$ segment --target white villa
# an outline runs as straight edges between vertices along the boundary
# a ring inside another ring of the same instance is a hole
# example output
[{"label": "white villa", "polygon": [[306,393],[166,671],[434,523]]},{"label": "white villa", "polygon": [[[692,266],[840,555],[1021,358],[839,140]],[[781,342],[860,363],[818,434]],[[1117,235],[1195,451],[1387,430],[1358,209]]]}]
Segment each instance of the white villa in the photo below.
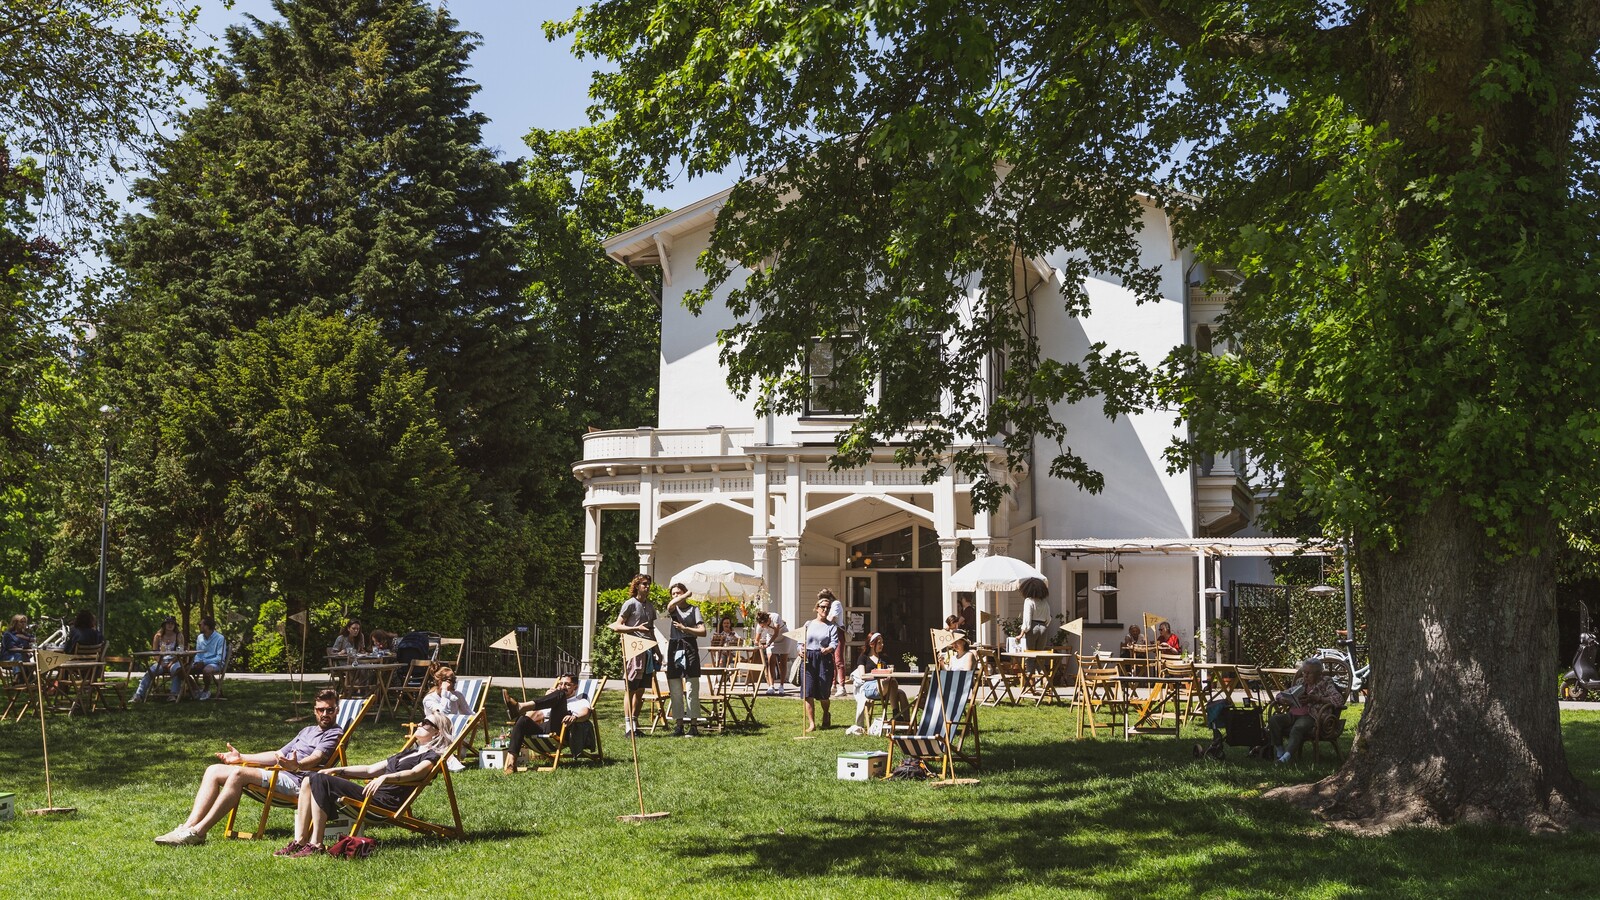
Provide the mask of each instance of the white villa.
[{"label": "white villa", "polygon": [[[662,579],[700,560],[722,558],[745,562],[765,576],[773,605],[791,625],[811,616],[811,602],[822,587],[835,591],[866,631],[884,631],[891,655],[928,651],[926,629],[941,626],[958,601],[947,580],[959,566],[982,554],[1007,554],[1035,564],[1050,578],[1052,610],[1065,619],[1085,618],[1085,645],[1115,648],[1121,633],[1148,612],[1167,618],[1186,643],[1215,613],[1216,594],[1231,581],[1271,582],[1262,556],[1292,552],[1294,543],[1253,537],[1257,503],[1239,454],[1219,455],[1206,466],[1170,474],[1161,455],[1175,431],[1171,412],[1153,412],[1108,421],[1094,402],[1062,407],[1055,414],[1070,425],[1074,449],[1105,476],[1105,491],[1094,496],[1058,479],[1025,475],[1014,479],[1008,500],[993,514],[973,511],[969,485],[951,474],[925,485],[921,469],[903,469],[886,453],[865,468],[831,472],[826,462],[843,420],[835,413],[759,417],[730,391],[718,360],[717,331],[734,323],[726,307],[710,301],[698,317],[682,307],[684,293],[705,283],[694,262],[704,248],[725,191],[608,239],[605,250],[622,266],[660,268],[663,282],[658,426],[590,433],[573,472],[585,486],[585,671],[590,664],[598,584],[600,537],[606,510],[638,510],[638,570]],[[1039,338],[1047,354],[1079,359],[1096,340],[1157,362],[1179,343],[1207,346],[1224,298],[1203,293],[1206,265],[1176,243],[1163,210],[1147,203],[1141,235],[1144,262],[1162,271],[1163,301],[1138,305],[1118,282],[1091,283],[1093,316],[1069,318],[1059,302],[1040,302]],[[1060,294],[1060,257],[1032,260],[1041,301]],[[978,595],[978,608],[1000,618],[1020,616],[1019,594]],[[980,643],[999,642],[996,617],[981,628]],[[1052,448],[1039,446],[1036,459],[1048,460]]]}]

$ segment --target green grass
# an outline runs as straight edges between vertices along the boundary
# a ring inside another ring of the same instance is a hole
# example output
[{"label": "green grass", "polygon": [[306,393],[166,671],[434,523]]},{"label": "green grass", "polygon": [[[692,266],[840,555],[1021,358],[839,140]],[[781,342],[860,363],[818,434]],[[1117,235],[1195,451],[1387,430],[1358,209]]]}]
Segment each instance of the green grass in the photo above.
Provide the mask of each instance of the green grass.
[{"label": "green grass", "polygon": [[[1483,828],[1403,832],[1380,838],[1353,837],[1321,827],[1298,811],[1258,798],[1269,787],[1317,776],[1332,765],[1274,766],[1248,759],[1236,748],[1224,763],[1193,760],[1190,739],[1067,740],[1067,709],[982,709],[985,766],[979,785],[936,789],[920,783],[837,781],[833,772],[839,751],[880,747],[879,739],[847,737],[838,727],[810,741],[794,741],[800,715],[796,703],[763,701],[757,710],[767,727],[694,741],[651,736],[640,740],[647,806],[672,817],[640,826],[616,822],[638,808],[615,693],[602,706],[609,763],[512,776],[469,769],[455,778],[469,837],[456,843],[385,828],[374,831],[380,854],[367,861],[277,859],[270,852],[287,841],[290,813],[274,811],[269,841],[226,841],[217,829],[204,847],[163,848],[150,840],[183,820],[206,757],[228,739],[246,751],[274,748],[291,734],[287,685],[231,682],[226,703],[149,704],[130,711],[49,721],[56,802],[79,808],[75,817],[19,818],[0,826],[0,884],[18,898],[158,896],[253,897],[522,896],[1049,897],[1461,897],[1588,896],[1600,881],[1600,837],[1590,833],[1539,838]],[[0,791],[16,791],[19,810],[44,804],[37,721],[0,725]],[[1592,782],[1600,759],[1600,713],[1564,713],[1568,755],[1580,777]],[[375,760],[399,748],[402,729],[389,721],[364,724],[352,742],[352,762]],[[425,813],[445,816],[443,789],[434,789],[420,805]]]}]

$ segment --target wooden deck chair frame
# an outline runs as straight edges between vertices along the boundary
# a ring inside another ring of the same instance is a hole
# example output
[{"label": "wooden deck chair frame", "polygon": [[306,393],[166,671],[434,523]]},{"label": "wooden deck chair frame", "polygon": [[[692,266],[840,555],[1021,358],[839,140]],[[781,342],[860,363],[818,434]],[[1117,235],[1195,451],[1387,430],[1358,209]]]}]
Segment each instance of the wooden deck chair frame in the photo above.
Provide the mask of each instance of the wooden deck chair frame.
[{"label": "wooden deck chair frame", "polygon": [[[940,758],[942,780],[951,778],[955,761],[962,761],[981,771],[981,746],[975,713],[977,704],[973,702],[976,679],[972,670],[941,670],[926,684],[923,697],[919,697],[921,712],[912,734],[896,733],[889,737],[889,756],[886,762],[886,777],[893,773],[895,749],[921,759]],[[964,748],[969,735],[974,743],[971,751]]]},{"label": "wooden deck chair frame", "polygon": [[[240,803],[246,796],[261,803],[262,809],[257,828],[254,832],[237,831],[234,827],[239,805],[230,810],[223,831],[225,837],[233,839],[253,840],[264,836],[269,814],[272,808],[294,808],[297,804],[297,798],[286,798],[274,792],[278,775],[284,770],[274,765],[271,769],[267,787],[247,786],[240,798]],[[339,700],[339,711],[335,720],[344,728],[340,737],[323,768],[346,765],[346,750],[351,736],[364,717],[373,698],[369,696],[365,698],[346,698]]]},{"label": "wooden deck chair frame", "polygon": [[[589,700],[591,709],[589,717],[583,722],[592,730],[593,748],[579,749],[573,747],[568,735],[568,727],[564,724],[559,734],[534,736],[525,739],[525,743],[536,757],[549,761],[550,765],[537,767],[537,771],[554,771],[559,764],[561,751],[566,750],[570,761],[588,760],[604,764],[604,759],[597,705],[600,696],[604,689],[604,681],[600,679],[579,679],[578,684],[578,693]],[[520,753],[521,747],[508,748],[507,752]],[[515,722],[507,722],[508,729]]]},{"label": "wooden deck chair frame", "polygon": [[[466,737],[480,726],[486,716],[480,710],[471,716],[450,715],[452,729],[458,729],[451,744],[428,771],[427,777],[415,784],[402,803],[392,810],[374,804],[370,795],[359,798],[341,798],[341,805],[356,814],[349,834],[359,836],[370,820],[378,820],[416,832],[445,837],[460,838],[464,832],[459,806],[454,790],[447,762],[458,753]],[[417,817],[410,810],[422,791],[441,778],[445,786],[453,820],[453,826],[437,824]],[[402,752],[411,746],[414,738],[410,738],[402,748]]]}]

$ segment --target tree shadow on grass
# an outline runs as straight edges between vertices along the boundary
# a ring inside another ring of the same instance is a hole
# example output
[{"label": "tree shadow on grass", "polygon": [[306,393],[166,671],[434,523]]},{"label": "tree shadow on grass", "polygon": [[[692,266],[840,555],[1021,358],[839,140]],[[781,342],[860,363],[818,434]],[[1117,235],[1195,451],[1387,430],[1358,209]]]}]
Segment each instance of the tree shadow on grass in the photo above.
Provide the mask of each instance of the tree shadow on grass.
[{"label": "tree shadow on grass", "polygon": [[[1241,750],[1222,762],[1193,759],[1190,741],[1095,742],[1060,741],[1000,733],[985,737],[985,767],[979,786],[938,788],[915,783],[873,783],[859,808],[818,816],[794,833],[746,833],[680,853],[707,886],[749,876],[753,867],[775,878],[805,880],[828,875],[892,880],[940,894],[991,896],[1027,885],[1113,896],[1518,896],[1536,888],[1558,894],[1586,892],[1600,874],[1600,839],[1588,832],[1550,838],[1483,828],[1398,832],[1384,837],[1361,837],[1325,828],[1299,810],[1259,797],[1268,788],[1323,776],[1333,764],[1279,766],[1248,759]],[[1579,729],[1579,756],[1600,752],[1600,723]]]}]

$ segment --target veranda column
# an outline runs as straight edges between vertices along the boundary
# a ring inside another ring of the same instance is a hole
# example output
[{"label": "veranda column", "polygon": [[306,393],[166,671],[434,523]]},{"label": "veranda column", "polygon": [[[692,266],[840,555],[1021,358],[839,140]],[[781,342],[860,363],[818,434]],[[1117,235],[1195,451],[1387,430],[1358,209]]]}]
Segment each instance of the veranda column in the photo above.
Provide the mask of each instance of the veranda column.
[{"label": "veranda column", "polygon": [[[975,558],[984,558],[995,554],[995,543],[992,539],[978,538],[973,541],[975,554]],[[975,592],[975,608],[978,612],[978,618],[982,621],[985,612],[993,613],[990,607],[990,592],[980,589]],[[980,635],[987,633],[987,626],[980,626]],[[978,641],[988,643],[979,636]]]},{"label": "veranda column", "polygon": [[584,571],[583,590],[583,627],[581,647],[580,676],[586,678],[592,676],[593,645],[598,614],[599,572],[603,556],[599,552],[602,509],[586,507],[584,516],[585,526],[584,551],[581,556]]},{"label": "veranda column", "polygon": [[636,551],[638,555],[638,573],[653,577],[653,542],[643,541],[636,543]]},{"label": "veranda column", "polygon": [[784,536],[780,539],[782,602],[782,614],[791,629],[808,617],[802,614],[800,608],[800,571],[798,561],[801,540],[797,537]]},{"label": "veranda column", "polygon": [[945,616],[954,614],[956,604],[954,599],[955,592],[951,585],[951,579],[957,567],[956,563],[959,544],[959,539],[941,536],[938,541],[940,549],[941,571],[941,589],[946,609]]}]

